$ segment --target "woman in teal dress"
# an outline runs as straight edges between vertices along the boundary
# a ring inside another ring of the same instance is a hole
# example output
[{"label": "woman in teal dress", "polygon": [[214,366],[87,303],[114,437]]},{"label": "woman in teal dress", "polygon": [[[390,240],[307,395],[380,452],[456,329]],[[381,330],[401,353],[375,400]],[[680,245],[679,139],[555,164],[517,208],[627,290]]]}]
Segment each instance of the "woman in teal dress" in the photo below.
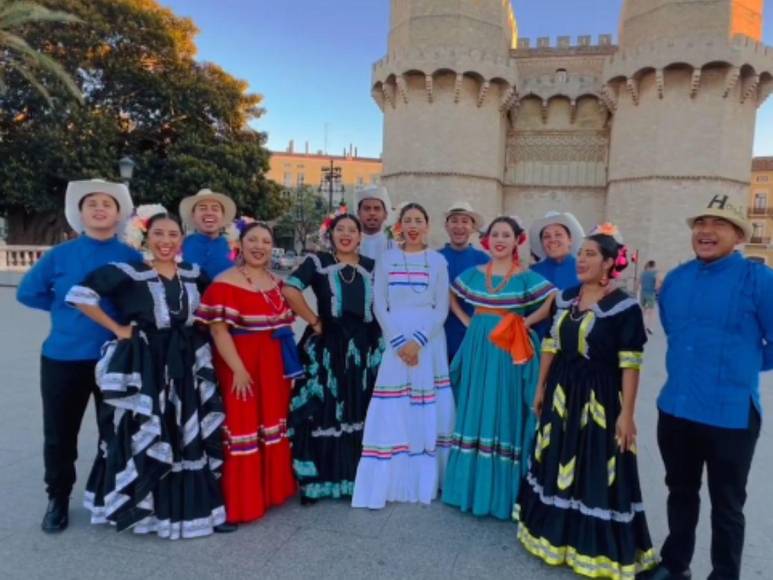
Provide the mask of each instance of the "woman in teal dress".
[{"label": "woman in teal dress", "polygon": [[[453,282],[452,308],[468,329],[459,351],[452,362],[450,375],[457,402],[457,415],[443,491],[443,502],[479,516],[491,515],[504,520],[510,518],[513,504],[517,498],[521,479],[527,470],[521,456],[526,456],[535,424],[530,408],[539,373],[539,360],[535,353],[540,340],[529,326],[548,316],[550,297],[555,289],[544,277],[521,266],[516,249],[523,238],[523,230],[513,218],[499,216],[489,227],[485,240],[492,258],[488,265],[468,269]],[[471,320],[458,305],[459,298],[476,307]]]}]

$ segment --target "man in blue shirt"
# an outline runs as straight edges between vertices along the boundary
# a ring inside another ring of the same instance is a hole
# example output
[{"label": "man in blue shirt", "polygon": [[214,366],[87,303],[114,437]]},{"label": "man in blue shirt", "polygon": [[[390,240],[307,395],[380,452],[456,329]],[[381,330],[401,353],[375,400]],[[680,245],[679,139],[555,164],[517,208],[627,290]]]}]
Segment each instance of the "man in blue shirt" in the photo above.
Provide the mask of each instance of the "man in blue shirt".
[{"label": "man in blue shirt", "polygon": [[[471,235],[483,226],[481,215],[473,210],[470,204],[466,202],[457,202],[448,209],[445,215],[446,219],[445,228],[450,240],[439,252],[446,258],[448,266],[449,280],[452,284],[456,277],[467,269],[489,262],[489,256],[484,252],[473,247],[470,243]],[[448,357],[450,362],[459,348],[466,332],[466,328],[453,312],[449,311],[445,324]],[[460,305],[467,314],[471,316],[473,312],[473,307],[465,302],[460,301]]]},{"label": "man in blue shirt", "polygon": [[[77,438],[84,412],[92,392],[98,404],[101,398],[95,379],[95,367],[102,345],[114,336],[65,302],[65,297],[72,286],[79,284],[95,269],[111,262],[141,262],[142,255],[117,239],[116,232],[132,213],[133,203],[125,185],[98,180],[70,182],[66,191],[65,214],[68,222],[79,237],[54,247],[45,254],[24,277],[17,291],[17,299],[25,306],[51,312],[51,330],[42,347],[40,379],[43,408],[45,480],[49,501],[41,527],[47,534],[64,530],[68,524],[69,497],[76,478]],[[111,315],[116,313],[106,302],[103,306]]]},{"label": "man in blue shirt", "polygon": [[180,217],[187,229],[195,229],[194,233],[187,236],[182,245],[183,259],[188,262],[197,265],[212,279],[233,265],[230,256],[231,250],[227,240],[223,233],[225,227],[235,219],[237,209],[232,199],[225,195],[203,188],[195,195],[184,198],[181,202],[179,208]]},{"label": "man in blue shirt", "polygon": [[746,498],[746,484],[761,423],[759,372],[773,368],[773,270],[764,265],[747,260],[734,248],[750,236],[751,228],[740,208],[733,206],[726,195],[714,195],[707,207],[688,220],[692,233],[692,246],[697,258],[669,272],[659,293],[660,316],[667,338],[667,380],[659,396],[658,443],[666,470],[669,534],[662,548],[662,564],[651,577],[658,578],[688,578],[695,542],[695,530],[698,522],[702,471],[705,464],[712,507],[711,578],[738,579],[740,575],[745,523],[743,509]]}]

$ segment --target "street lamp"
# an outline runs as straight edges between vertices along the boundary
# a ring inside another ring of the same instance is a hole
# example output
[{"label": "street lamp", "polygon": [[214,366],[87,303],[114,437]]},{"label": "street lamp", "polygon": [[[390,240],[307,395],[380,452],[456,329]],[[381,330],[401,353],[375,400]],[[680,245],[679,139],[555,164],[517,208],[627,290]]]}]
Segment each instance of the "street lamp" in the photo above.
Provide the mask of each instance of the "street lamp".
[{"label": "street lamp", "polygon": [[120,177],[128,187],[130,181],[131,181],[136,163],[128,156],[123,156],[118,162]]},{"label": "street lamp", "polygon": [[326,187],[328,194],[328,211],[333,212],[333,191],[343,193],[345,189],[341,182],[342,176],[342,171],[340,167],[335,167],[332,158],[330,161],[330,166],[322,168],[322,182],[319,188],[319,192],[322,193]]}]

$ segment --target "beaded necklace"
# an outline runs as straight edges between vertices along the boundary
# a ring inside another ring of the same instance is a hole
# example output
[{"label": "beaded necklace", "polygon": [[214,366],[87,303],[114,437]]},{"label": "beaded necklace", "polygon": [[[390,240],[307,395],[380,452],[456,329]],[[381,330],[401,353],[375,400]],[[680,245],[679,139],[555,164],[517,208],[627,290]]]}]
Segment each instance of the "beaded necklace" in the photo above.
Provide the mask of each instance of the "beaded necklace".
[{"label": "beaded necklace", "polygon": [[259,289],[253,279],[242,265],[237,268],[248,283],[252,290],[255,291],[261,295],[265,301],[275,313],[281,312],[283,304],[283,298],[280,292],[278,303],[275,303],[271,298],[271,293],[278,291],[279,285],[275,277],[271,272],[266,272],[275,284],[267,290]]},{"label": "beaded necklace", "polygon": [[184,292],[185,294],[184,286],[180,277],[179,270],[175,266],[175,279],[177,280],[179,292],[178,295],[178,309],[175,310],[170,307],[166,291],[166,287],[161,278],[162,278],[160,274],[152,262],[148,262],[150,267],[156,275],[156,280],[161,286],[164,296],[165,303],[170,314],[176,316],[182,313],[184,305]]}]

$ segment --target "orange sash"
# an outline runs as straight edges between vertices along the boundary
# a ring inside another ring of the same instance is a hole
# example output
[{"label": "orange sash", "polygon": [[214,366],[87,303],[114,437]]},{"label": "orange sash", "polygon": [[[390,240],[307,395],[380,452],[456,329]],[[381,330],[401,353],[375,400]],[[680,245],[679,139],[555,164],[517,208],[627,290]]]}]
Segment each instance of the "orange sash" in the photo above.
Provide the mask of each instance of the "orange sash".
[{"label": "orange sash", "polygon": [[510,354],[515,365],[523,365],[533,359],[535,353],[533,345],[523,317],[502,309],[478,307],[475,312],[482,314],[491,314],[503,317],[501,321],[490,334],[489,339],[494,345]]}]

